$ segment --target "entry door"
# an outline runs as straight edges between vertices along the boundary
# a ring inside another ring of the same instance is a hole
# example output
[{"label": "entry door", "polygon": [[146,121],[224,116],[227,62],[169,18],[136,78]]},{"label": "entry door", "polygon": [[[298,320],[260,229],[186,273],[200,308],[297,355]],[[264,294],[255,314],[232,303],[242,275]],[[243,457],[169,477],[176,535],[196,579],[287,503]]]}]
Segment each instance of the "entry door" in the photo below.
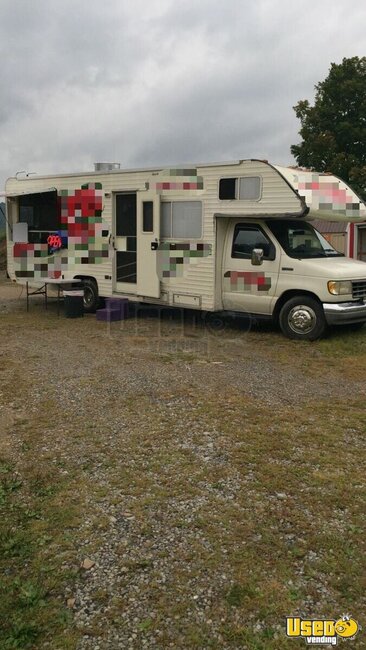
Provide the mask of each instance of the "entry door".
[{"label": "entry door", "polygon": [[[280,259],[280,251],[264,227],[257,223],[233,221],[229,226],[224,251],[222,273],[223,303],[224,309],[259,314],[270,314],[273,297],[275,293],[278,278]],[[262,249],[264,254],[262,265],[253,265],[251,259],[253,248]]]},{"label": "entry door", "polygon": [[160,298],[160,281],[158,273],[157,264],[158,247],[160,234],[160,194],[145,192],[137,192],[137,293],[142,296]]},{"label": "entry door", "polygon": [[126,293],[136,293],[137,277],[137,208],[136,193],[121,193],[115,195],[114,218],[115,218],[114,239],[115,256],[114,263],[114,290]]}]

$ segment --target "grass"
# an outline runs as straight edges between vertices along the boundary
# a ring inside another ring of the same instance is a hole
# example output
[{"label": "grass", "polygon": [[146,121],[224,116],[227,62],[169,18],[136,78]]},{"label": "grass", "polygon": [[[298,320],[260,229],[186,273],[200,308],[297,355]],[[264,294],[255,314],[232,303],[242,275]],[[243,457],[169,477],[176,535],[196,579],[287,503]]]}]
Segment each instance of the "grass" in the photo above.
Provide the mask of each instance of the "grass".
[{"label": "grass", "polygon": [[[274,650],[293,648],[295,642],[284,637],[285,616],[303,614],[336,618],[348,611],[364,625],[365,597],[365,442],[366,420],[363,395],[330,397],[268,407],[265,401],[248,397],[228,383],[215,392],[203,383],[193,388],[183,383],[178,391],[155,393],[152,387],[135,396],[119,395],[119,419],[128,421],[128,436],[117,428],[111,434],[102,413],[92,423],[74,415],[64,403],[59,428],[50,424],[50,414],[58,408],[51,391],[44,402],[39,400],[37,412],[22,414],[14,420],[10,443],[5,435],[0,467],[0,648],[40,649],[47,643],[58,649],[75,649],[84,628],[78,628],[66,601],[80,579],[81,553],[98,553],[101,545],[96,530],[108,531],[109,522],[98,505],[128,503],[122,524],[126,546],[119,547],[113,562],[130,577],[147,575],[145,597],[146,615],[135,623],[137,644],[150,637],[168,617],[172,623],[163,628],[160,647],[199,648],[245,647],[251,650]],[[366,332],[344,335],[337,332],[323,341],[303,346],[284,339],[276,332],[262,332],[259,328],[237,345],[233,329],[217,340],[211,362],[245,359],[247,345],[257,346],[261,356],[277,364],[279,369],[300,368],[306,381],[331,378],[341,382],[365,382]],[[2,405],[26,396],[31,389],[34,365],[43,363],[32,348],[24,352],[29,367],[12,352],[2,357]],[[132,363],[142,353],[163,374],[175,365],[199,369],[199,355],[179,352],[160,355],[133,351]],[[109,626],[120,627],[128,607],[126,598],[99,588],[94,595],[95,602],[108,607]],[[0,334],[12,333],[14,344],[24,328],[23,315],[5,314]],[[43,320],[35,309],[27,318],[27,336],[35,338]],[[89,384],[80,379],[79,390],[91,385],[100,391],[108,376],[101,368],[97,377],[90,376]],[[103,339],[104,353],[118,365],[118,341]],[[61,337],[66,321],[54,319],[50,336],[45,328],[42,336]],[[175,537],[164,549],[153,551],[157,536]],[[102,407],[113,413],[115,398],[106,391]],[[169,563],[165,584],[161,580],[160,561]],[[86,321],[94,340],[98,340],[96,324]],[[94,480],[96,466],[102,467],[103,483]],[[103,632],[96,626],[87,630],[98,638]],[[362,647],[361,634],[351,646]]]},{"label": "grass", "polygon": [[[68,527],[72,520],[71,508],[66,506],[61,515],[54,500],[55,488],[55,478],[48,474],[41,476],[33,473],[32,469],[24,473],[22,482],[15,468],[3,459],[0,459],[0,607],[0,639],[2,648],[29,648],[38,647],[38,643],[46,634],[56,640],[69,615],[61,599],[62,590],[66,587],[73,572],[65,573],[62,561],[70,548],[60,533],[60,526]],[[62,638],[56,642],[60,648],[72,647],[71,639],[65,643]],[[60,492],[64,492],[62,485],[58,483]],[[50,552],[51,543],[55,552]]]}]

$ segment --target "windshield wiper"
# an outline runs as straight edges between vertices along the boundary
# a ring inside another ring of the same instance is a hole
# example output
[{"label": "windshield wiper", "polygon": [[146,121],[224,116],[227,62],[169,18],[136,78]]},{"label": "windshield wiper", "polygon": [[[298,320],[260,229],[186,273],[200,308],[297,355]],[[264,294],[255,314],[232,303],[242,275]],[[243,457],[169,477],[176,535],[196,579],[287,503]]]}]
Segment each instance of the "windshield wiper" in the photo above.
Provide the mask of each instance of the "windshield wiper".
[{"label": "windshield wiper", "polygon": [[327,255],[328,256],[344,256],[344,254],[340,252],[333,249],[324,249],[324,251]]},{"label": "windshield wiper", "polygon": [[324,251],[313,252],[305,251],[301,253],[294,253],[290,256],[299,259],[305,259],[321,257],[325,257],[327,256]]}]

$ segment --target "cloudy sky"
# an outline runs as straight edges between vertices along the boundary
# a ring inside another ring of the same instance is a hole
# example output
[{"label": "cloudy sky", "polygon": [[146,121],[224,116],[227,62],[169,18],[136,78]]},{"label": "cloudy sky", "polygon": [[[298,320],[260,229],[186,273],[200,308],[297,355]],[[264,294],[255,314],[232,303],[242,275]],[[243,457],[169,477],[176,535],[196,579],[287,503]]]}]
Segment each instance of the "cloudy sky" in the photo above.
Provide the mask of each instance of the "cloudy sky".
[{"label": "cloudy sky", "polygon": [[366,56],[366,2],[362,0],[98,0],[0,0],[1,93],[0,110],[0,189],[7,177],[21,170],[41,173],[92,170],[94,161],[115,161],[126,167],[251,158],[264,158],[279,164],[292,164],[290,145],[298,142],[299,123],[292,108],[299,99],[314,99],[314,84],[326,78],[331,62],[341,62],[343,57]]}]

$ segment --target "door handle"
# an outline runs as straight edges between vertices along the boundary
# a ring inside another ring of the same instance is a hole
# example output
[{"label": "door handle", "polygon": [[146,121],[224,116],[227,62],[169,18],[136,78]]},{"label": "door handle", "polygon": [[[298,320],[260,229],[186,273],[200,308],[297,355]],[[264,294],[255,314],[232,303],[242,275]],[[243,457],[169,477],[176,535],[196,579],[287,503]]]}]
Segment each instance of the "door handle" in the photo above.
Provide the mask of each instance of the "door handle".
[{"label": "door handle", "polygon": [[109,237],[108,244],[109,246],[113,246],[112,247],[115,252],[117,249],[115,245],[115,236],[111,233]]},{"label": "door handle", "polygon": [[154,251],[158,249],[158,242],[156,241],[152,242],[151,243],[151,250]]}]

